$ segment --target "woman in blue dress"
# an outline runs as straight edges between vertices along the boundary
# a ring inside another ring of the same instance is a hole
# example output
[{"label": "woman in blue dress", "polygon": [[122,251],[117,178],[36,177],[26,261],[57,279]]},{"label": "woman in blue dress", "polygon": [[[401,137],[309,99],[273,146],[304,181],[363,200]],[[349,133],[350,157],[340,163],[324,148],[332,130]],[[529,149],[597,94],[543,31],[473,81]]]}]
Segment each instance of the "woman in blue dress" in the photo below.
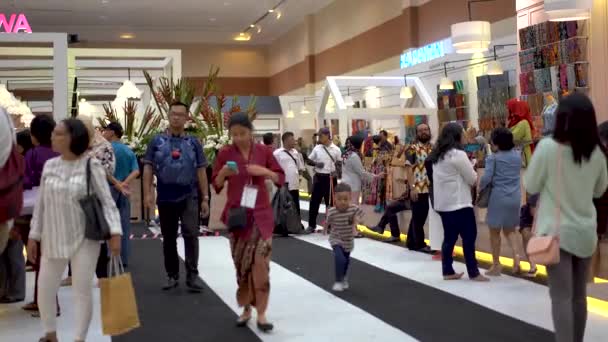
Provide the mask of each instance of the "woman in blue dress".
[{"label": "woman in blue dress", "polygon": [[507,128],[497,128],[492,133],[491,138],[492,148],[495,153],[487,157],[485,165],[485,172],[480,181],[479,189],[483,189],[492,184],[492,189],[488,206],[486,221],[489,226],[493,264],[485,274],[491,276],[497,276],[501,275],[502,267],[499,260],[501,247],[501,230],[514,256],[513,272],[517,274],[520,270],[520,257],[516,250],[516,242],[515,229],[519,223],[519,214],[521,198],[520,177],[520,169],[522,164],[521,153],[514,148],[513,134]]}]

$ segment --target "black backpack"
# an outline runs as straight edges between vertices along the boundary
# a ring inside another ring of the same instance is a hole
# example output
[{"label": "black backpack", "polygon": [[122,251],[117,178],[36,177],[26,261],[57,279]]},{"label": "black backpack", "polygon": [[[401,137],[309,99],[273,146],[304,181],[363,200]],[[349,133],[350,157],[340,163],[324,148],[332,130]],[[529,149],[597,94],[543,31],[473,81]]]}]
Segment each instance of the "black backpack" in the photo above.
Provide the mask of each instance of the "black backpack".
[{"label": "black backpack", "polygon": [[292,234],[299,234],[302,230],[302,226],[301,219],[287,185],[285,185],[276,191],[272,201],[275,224],[274,233],[283,235]]}]

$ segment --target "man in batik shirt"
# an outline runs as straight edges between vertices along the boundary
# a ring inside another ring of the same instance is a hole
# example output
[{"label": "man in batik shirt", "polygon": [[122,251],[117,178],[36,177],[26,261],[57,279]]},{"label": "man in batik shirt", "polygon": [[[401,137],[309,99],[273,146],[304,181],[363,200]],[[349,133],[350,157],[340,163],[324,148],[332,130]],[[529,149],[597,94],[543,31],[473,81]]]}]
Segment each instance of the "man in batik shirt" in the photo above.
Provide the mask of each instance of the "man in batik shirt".
[{"label": "man in batik shirt", "polygon": [[425,166],[425,160],[432,151],[430,126],[425,123],[417,124],[416,131],[416,142],[410,145],[406,152],[406,170],[408,178],[408,183],[410,187],[410,196],[412,211],[412,217],[410,222],[407,236],[406,245],[410,250],[419,251],[427,253],[432,252],[425,242],[424,226],[428,216],[429,208],[429,189],[430,183]]}]

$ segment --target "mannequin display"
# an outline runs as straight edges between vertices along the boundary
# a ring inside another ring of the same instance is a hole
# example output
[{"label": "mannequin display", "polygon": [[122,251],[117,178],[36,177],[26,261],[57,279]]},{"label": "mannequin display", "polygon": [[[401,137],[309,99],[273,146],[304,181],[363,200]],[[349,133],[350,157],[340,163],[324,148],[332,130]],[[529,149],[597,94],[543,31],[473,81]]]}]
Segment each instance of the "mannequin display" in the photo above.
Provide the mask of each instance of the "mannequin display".
[{"label": "mannequin display", "polygon": [[543,124],[542,135],[544,136],[548,136],[553,134],[555,123],[555,114],[558,104],[554,97],[551,93],[545,94],[545,107],[543,108],[542,115]]}]

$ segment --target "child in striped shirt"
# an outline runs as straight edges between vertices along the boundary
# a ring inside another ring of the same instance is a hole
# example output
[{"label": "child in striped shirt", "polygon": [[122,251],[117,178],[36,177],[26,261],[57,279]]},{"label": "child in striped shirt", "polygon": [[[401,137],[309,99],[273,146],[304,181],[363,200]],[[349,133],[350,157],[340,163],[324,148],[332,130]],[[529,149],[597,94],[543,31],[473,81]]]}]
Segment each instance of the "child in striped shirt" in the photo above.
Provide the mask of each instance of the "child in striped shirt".
[{"label": "child in striped shirt", "polygon": [[348,270],[350,259],[350,254],[354,247],[354,240],[357,222],[361,220],[362,212],[357,205],[353,205],[351,199],[352,195],[350,185],[341,183],[336,186],[335,191],[334,207],[328,210],[326,221],[325,234],[329,233],[329,240],[334,252],[335,268],[336,281],[332,288],[333,291],[340,292],[349,288],[349,285],[346,277]]}]

